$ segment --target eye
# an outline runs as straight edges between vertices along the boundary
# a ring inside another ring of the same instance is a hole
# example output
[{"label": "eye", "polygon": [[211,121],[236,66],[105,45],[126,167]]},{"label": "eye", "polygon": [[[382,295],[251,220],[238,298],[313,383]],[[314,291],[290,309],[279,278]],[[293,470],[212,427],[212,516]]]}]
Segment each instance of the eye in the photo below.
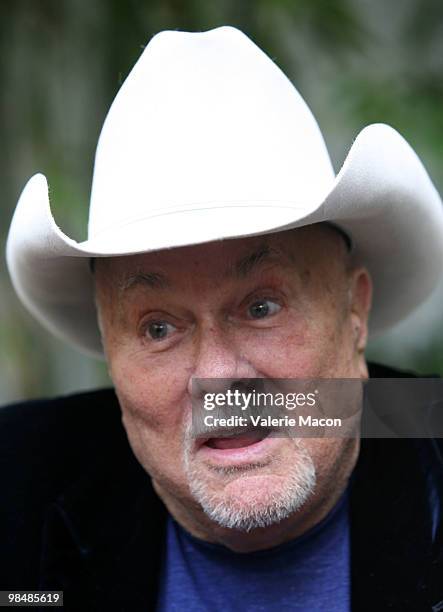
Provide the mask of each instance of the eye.
[{"label": "eye", "polygon": [[157,341],[165,339],[166,337],[176,329],[175,326],[163,320],[156,320],[150,322],[145,329],[145,333],[149,335],[151,339]]},{"label": "eye", "polygon": [[249,306],[248,311],[250,318],[255,319],[259,319],[271,316],[277,313],[281,310],[281,306],[276,302],[272,300],[268,299],[261,299],[255,301]]}]

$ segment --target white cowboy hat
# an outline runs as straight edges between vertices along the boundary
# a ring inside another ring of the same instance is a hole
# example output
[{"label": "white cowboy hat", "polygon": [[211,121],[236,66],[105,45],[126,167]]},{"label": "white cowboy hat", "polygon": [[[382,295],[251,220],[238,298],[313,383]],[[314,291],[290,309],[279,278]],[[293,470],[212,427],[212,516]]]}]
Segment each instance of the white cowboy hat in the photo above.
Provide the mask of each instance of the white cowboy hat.
[{"label": "white cowboy hat", "polygon": [[268,233],[325,221],[336,224],[352,238],[356,255],[371,272],[375,291],[370,331],[378,332],[399,321],[427,297],[441,276],[443,256],[443,211],[439,196],[415,152],[395,130],[381,123],[368,126],[358,136],[336,178],[320,130],[308,107],[283,73],[247,36],[230,26],[201,33],[166,31],[153,37],[116,96],[104,124],[96,152],[87,241],[78,243],[60,231],[51,215],[46,178],[39,173],[29,180],[20,198],[11,225],[7,246],[7,259],[12,282],[23,303],[40,322],[58,336],[91,354],[103,356],[94,302],[93,280],[89,266],[89,258],[139,253],[229,238]]}]

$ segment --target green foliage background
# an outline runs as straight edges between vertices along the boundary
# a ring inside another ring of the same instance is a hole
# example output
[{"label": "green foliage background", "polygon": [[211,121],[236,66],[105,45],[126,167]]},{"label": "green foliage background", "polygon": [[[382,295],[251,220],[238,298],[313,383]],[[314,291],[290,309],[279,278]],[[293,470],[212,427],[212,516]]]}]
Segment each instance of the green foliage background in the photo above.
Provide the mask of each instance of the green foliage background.
[{"label": "green foliage background", "polygon": [[[420,155],[441,193],[443,186],[443,3],[438,0],[401,0],[390,4],[384,0],[223,0],[215,2],[191,0],[0,0],[0,166],[1,180],[0,209],[0,402],[108,384],[105,366],[78,354],[42,330],[23,309],[11,288],[4,259],[4,244],[14,207],[26,180],[37,171],[44,172],[50,183],[53,213],[62,229],[77,240],[85,239],[89,195],[95,146],[105,114],[122,81],[153,34],[164,29],[205,30],[227,23],[241,28],[278,63],[296,85],[318,118],[337,171],[358,131],[368,123],[382,121],[391,124],[403,134]],[[368,355],[400,366],[443,374],[442,289],[428,306],[393,332],[372,345]]]}]

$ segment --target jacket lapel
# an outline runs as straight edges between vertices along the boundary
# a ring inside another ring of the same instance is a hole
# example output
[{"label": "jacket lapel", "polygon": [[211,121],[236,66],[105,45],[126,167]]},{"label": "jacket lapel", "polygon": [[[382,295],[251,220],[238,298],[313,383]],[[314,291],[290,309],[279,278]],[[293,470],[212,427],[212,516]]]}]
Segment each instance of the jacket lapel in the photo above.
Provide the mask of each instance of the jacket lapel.
[{"label": "jacket lapel", "polygon": [[158,587],[158,582],[164,537],[166,510],[154,492],[149,478],[130,452],[129,447],[125,457],[119,455],[110,461],[99,461],[88,474],[57,499],[48,511],[43,536],[40,589],[58,589],[64,591],[64,605],[66,610],[129,610],[133,611],[154,609]]},{"label": "jacket lapel", "polygon": [[388,610],[401,612],[429,610],[438,594],[429,592],[431,573],[437,569],[432,558],[432,524],[428,485],[425,477],[423,456],[425,445],[424,440],[388,439],[370,440],[362,440],[362,448],[359,461],[354,474],[351,492],[351,577],[353,610]]}]

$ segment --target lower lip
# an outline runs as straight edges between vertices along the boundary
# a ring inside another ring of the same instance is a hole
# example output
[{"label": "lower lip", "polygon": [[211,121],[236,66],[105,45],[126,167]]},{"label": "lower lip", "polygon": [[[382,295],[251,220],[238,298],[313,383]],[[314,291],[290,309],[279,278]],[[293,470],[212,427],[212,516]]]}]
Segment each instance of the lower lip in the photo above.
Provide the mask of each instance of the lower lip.
[{"label": "lower lip", "polygon": [[268,436],[253,444],[244,447],[220,449],[210,447],[205,444],[200,447],[197,452],[202,459],[206,459],[212,464],[224,467],[228,467],[247,465],[253,463],[257,463],[265,461],[270,453],[279,443],[282,439],[274,437]]}]

